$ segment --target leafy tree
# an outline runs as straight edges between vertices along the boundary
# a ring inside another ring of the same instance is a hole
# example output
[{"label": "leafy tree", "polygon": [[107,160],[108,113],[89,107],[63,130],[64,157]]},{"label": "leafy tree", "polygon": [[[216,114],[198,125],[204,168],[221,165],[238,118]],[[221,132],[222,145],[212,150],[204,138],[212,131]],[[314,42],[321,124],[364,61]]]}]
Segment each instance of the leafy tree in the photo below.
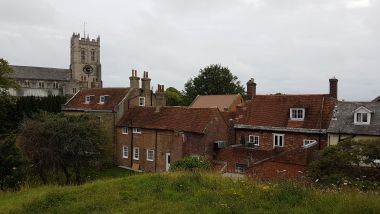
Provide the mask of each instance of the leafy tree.
[{"label": "leafy tree", "polygon": [[25,174],[24,167],[25,162],[22,157],[18,149],[15,145],[16,139],[15,135],[11,135],[7,136],[4,140],[0,140],[0,189],[5,190],[10,189],[15,190],[19,189],[25,178]]},{"label": "leafy tree", "polygon": [[197,95],[212,95],[231,94],[235,94],[239,93],[243,95],[245,93],[244,88],[240,83],[237,77],[233,75],[227,67],[223,67],[219,64],[215,64],[204,68],[200,70],[198,76],[190,79],[185,85],[184,96],[185,94],[185,104],[188,105],[194,100]]},{"label": "leafy tree", "polygon": [[59,170],[65,174],[67,184],[71,182],[71,172],[75,173],[75,182],[79,185],[82,181],[81,172],[83,168],[97,165],[102,157],[103,150],[102,145],[105,140],[106,133],[99,122],[98,118],[86,115],[74,115],[52,114],[44,112],[34,116],[34,118],[25,120],[21,125],[18,140],[18,145],[27,158],[31,161],[36,171],[44,183],[47,183],[47,175],[48,171]]},{"label": "leafy tree", "polygon": [[184,105],[184,97],[182,93],[173,87],[168,87],[165,92],[165,97],[166,95],[167,100],[166,104],[169,106],[180,106]]},{"label": "leafy tree", "polygon": [[11,79],[9,79],[9,75],[13,72],[12,68],[10,67],[7,61],[2,58],[0,58],[0,89],[17,88],[19,87],[18,83],[15,81]]}]

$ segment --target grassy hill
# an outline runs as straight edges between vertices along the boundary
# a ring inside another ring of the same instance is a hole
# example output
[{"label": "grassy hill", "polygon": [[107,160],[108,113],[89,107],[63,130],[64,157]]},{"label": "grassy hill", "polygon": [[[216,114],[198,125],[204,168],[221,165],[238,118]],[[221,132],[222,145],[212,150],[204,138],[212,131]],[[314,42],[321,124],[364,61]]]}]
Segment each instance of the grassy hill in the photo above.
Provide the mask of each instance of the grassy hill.
[{"label": "grassy hill", "polygon": [[264,185],[245,180],[236,181],[216,175],[211,174],[167,173],[165,174],[138,174],[120,178],[103,179],[80,186],[46,186],[27,189],[14,193],[0,193],[0,213],[117,213],[380,213],[380,196],[370,193],[324,191],[301,187],[291,184],[282,184]]}]

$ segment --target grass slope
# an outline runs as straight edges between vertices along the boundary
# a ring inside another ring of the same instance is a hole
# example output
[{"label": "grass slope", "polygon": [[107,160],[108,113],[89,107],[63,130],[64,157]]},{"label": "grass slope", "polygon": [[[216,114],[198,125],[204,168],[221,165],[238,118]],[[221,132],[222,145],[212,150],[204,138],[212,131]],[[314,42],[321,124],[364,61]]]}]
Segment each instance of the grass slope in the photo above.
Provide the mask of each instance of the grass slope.
[{"label": "grass slope", "polygon": [[80,186],[46,186],[27,189],[14,193],[0,193],[0,213],[108,213],[380,213],[380,196],[368,193],[350,192],[323,192],[319,190],[310,189],[290,184],[261,185],[247,180],[236,181],[213,174],[168,173],[164,174],[140,174],[119,178],[103,179]]}]

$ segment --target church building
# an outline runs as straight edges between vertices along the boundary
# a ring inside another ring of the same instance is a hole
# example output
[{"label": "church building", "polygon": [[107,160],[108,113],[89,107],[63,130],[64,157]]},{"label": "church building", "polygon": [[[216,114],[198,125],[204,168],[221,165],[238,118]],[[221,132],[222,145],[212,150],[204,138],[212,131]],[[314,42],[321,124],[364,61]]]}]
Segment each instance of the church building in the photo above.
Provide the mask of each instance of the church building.
[{"label": "church building", "polygon": [[11,78],[17,80],[21,87],[20,89],[9,89],[9,93],[14,96],[37,96],[42,97],[50,95],[61,95],[72,96],[80,90],[84,88],[102,88],[100,56],[100,39],[99,35],[96,39],[90,39],[89,36],[85,37],[81,37],[79,33],[73,33],[71,38],[70,65],[69,69],[56,68],[38,67],[14,65],[11,65],[13,72],[10,77]]}]

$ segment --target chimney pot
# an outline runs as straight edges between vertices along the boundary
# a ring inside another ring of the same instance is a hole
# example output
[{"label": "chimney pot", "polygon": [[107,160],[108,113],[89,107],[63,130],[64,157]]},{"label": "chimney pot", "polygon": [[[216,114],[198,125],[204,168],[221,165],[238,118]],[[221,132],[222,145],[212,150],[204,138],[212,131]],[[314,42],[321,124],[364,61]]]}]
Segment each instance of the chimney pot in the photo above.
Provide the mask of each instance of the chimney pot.
[{"label": "chimney pot", "polygon": [[251,78],[247,83],[247,98],[248,100],[252,100],[255,95],[256,97],[256,83],[254,82],[254,78]]},{"label": "chimney pot", "polygon": [[329,87],[330,89],[329,94],[330,96],[336,99],[338,98],[338,78],[337,80],[334,76],[333,78],[329,79],[329,84],[330,82]]}]

